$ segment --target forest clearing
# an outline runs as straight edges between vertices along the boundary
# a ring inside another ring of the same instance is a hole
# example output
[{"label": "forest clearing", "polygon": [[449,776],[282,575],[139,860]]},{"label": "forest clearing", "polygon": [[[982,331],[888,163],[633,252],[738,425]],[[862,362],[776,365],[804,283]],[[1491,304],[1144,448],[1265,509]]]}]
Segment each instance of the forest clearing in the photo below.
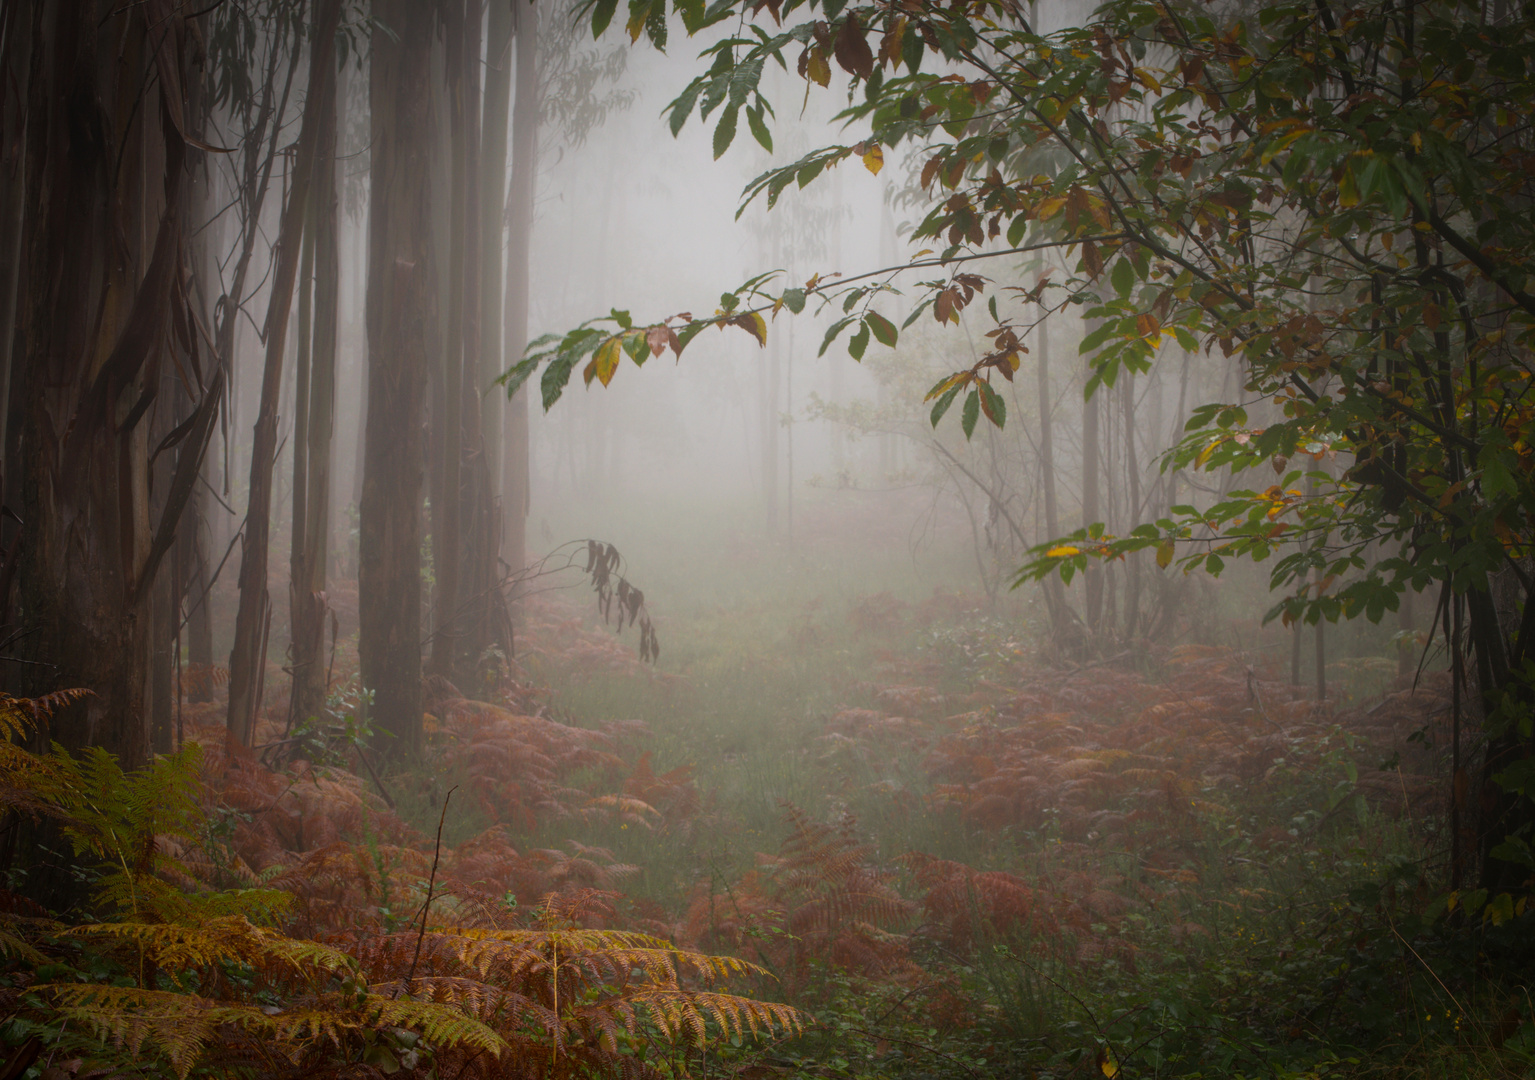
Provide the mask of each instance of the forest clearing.
[{"label": "forest clearing", "polygon": [[993,1077],[1493,1078],[1535,1076],[1535,440],[1535,263],[1535,8],[1469,0],[1207,4],[1204,0],[557,0],[0,0],[0,1080],[224,1077],[988,1080]]}]

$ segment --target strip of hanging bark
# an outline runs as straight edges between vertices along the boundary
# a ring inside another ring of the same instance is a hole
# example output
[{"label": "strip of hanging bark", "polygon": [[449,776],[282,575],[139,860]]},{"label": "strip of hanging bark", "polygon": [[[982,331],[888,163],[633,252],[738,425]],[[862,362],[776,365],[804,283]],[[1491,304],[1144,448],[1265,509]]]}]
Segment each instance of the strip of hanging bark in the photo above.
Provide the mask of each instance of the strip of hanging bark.
[{"label": "strip of hanging bark", "polygon": [[180,453],[160,521],[144,564],[137,574],[133,593],[135,605],[143,598],[154,579],[161,561],[175,541],[180,520],[197,482],[204,456],[212,435],[213,425],[222,401],[225,382],[225,369],[220,366],[203,401],[190,419],[191,424],[189,442]]}]

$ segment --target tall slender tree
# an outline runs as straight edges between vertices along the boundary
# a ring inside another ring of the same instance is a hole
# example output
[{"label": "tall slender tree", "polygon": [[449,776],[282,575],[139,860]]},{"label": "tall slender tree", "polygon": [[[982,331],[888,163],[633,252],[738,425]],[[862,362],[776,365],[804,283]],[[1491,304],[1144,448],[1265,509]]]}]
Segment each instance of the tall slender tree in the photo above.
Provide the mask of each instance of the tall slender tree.
[{"label": "tall slender tree", "polygon": [[381,29],[373,34],[370,73],[371,138],[367,321],[369,379],[362,490],[359,511],[360,662],[363,684],[374,694],[371,715],[379,730],[393,737],[392,752],[407,752],[419,744],[421,730],[421,527],[423,464],[422,413],[428,358],[435,345],[429,329],[435,325],[436,291],[433,255],[429,158],[432,151],[431,52],[433,14],[430,6],[413,0],[375,0],[374,15]]},{"label": "tall slender tree", "polygon": [[293,521],[290,557],[290,596],[292,687],[289,715],[300,720],[320,714],[328,691],[323,641],[327,612],[326,583],[331,504],[332,440],[334,425],[339,292],[338,200],[335,171],[337,128],[335,79],[327,78],[321,112],[305,248],[314,276],[301,282],[302,296],[311,298],[312,317],[300,320],[300,362],[297,370],[293,473]]},{"label": "tall slender tree", "polygon": [[[513,0],[515,47],[515,82],[512,124],[512,167],[507,203],[508,234],[506,268],[504,353],[507,358],[520,357],[527,346],[529,327],[529,291],[540,112],[539,92],[537,11],[533,4]],[[514,572],[523,568],[527,561],[526,520],[530,502],[529,419],[526,392],[519,391],[511,397],[506,411],[504,485],[506,532],[503,555]]]},{"label": "tall slender tree", "polygon": [[264,331],[266,350],[259,407],[252,446],[246,528],[239,580],[239,599],[231,657],[227,721],[230,744],[250,745],[260,703],[271,608],[267,582],[273,475],[277,448],[278,409],[291,306],[301,253],[304,222],[326,100],[325,83],[334,79],[334,40],[340,12],[340,0],[318,0],[313,20],[308,88],[288,199],[283,211]]}]

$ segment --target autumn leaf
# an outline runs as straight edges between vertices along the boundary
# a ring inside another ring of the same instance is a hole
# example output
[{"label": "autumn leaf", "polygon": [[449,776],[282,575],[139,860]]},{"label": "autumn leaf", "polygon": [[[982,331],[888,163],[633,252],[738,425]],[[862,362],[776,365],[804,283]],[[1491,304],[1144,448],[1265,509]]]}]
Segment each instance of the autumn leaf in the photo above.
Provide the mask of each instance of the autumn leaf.
[{"label": "autumn leaf", "polygon": [[767,326],[764,318],[759,312],[746,312],[729,320],[730,323],[744,329],[755,337],[761,347],[766,345]]},{"label": "autumn leaf", "polygon": [[1096,245],[1089,240],[1082,245],[1082,254],[1083,262],[1091,277],[1096,278],[1102,272],[1104,264]]},{"label": "autumn leaf", "polygon": [[898,339],[898,332],[894,324],[880,314],[870,311],[865,317],[866,324],[872,329],[875,338],[883,345],[887,347],[894,347]]},{"label": "autumn leaf", "polygon": [[[594,353],[592,362],[588,369],[605,387],[609,385],[619,365],[622,355],[622,339],[616,335],[603,343]],[[586,374],[586,380],[589,386],[592,374]]]},{"label": "autumn leaf", "polygon": [[657,325],[646,329],[646,342],[653,356],[659,356],[675,338],[675,334],[667,326]]},{"label": "autumn leaf", "polygon": [[873,174],[877,175],[883,167],[884,159],[882,148],[878,143],[871,143],[862,154],[862,160],[868,170]]},{"label": "autumn leaf", "polygon": [[1049,549],[1046,553],[1046,558],[1064,558],[1078,555],[1081,553],[1079,548],[1069,545],[1057,545]]},{"label": "autumn leaf", "polygon": [[874,57],[863,32],[854,13],[850,11],[834,43],[834,53],[839,64],[849,73],[866,80],[872,73]]},{"label": "autumn leaf", "polygon": [[805,55],[805,62],[802,74],[823,88],[829,86],[830,67],[822,50],[818,46],[810,48]]},{"label": "autumn leaf", "polygon": [[1156,556],[1156,563],[1159,568],[1164,569],[1171,563],[1175,553],[1175,542],[1169,538],[1158,545]]}]

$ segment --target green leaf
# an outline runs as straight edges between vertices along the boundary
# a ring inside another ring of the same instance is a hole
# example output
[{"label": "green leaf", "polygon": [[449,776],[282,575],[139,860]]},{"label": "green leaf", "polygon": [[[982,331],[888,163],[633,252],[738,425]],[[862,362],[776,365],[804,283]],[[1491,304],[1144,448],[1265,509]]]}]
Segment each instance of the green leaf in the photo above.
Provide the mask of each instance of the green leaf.
[{"label": "green leaf", "polygon": [[872,329],[875,338],[883,345],[887,347],[895,347],[898,340],[898,330],[889,320],[876,312],[870,311],[865,317],[867,325]]},{"label": "green leaf", "polygon": [[617,0],[597,0],[593,8],[591,23],[594,40],[600,37],[611,22],[617,6]]},{"label": "green leaf", "polygon": [[966,398],[961,415],[961,427],[967,440],[971,438],[980,412],[980,406],[979,393],[973,389]]},{"label": "green leaf", "polygon": [[664,52],[667,41],[667,24],[664,1],[654,7],[645,21],[644,28],[648,38],[653,46],[659,51]]},{"label": "green leaf", "polygon": [[934,405],[930,415],[931,425],[936,428],[942,417],[947,411],[963,387],[963,384],[957,383],[939,397]]},{"label": "green leaf", "polygon": [[870,336],[870,330],[867,322],[862,322],[857,332],[850,338],[848,345],[849,354],[857,361],[861,361],[866,350]]},{"label": "green leaf", "polygon": [[705,84],[703,79],[694,79],[669,106],[668,125],[673,136],[677,136],[692,112],[697,99]]},{"label": "green leaf", "polygon": [[980,392],[980,403],[982,410],[990,421],[999,429],[1005,427],[1006,417],[1006,404],[1004,399],[990,386],[989,382],[982,381],[977,384]]},{"label": "green leaf", "polygon": [[510,369],[498,380],[506,389],[508,400],[514,395],[537,369],[539,362],[538,357],[532,357],[521,361]]},{"label": "green leaf", "polygon": [[835,322],[828,328],[818,352],[818,356],[823,356],[836,337],[854,320],[848,316]]},{"label": "green leaf", "polygon": [[1135,280],[1134,268],[1128,259],[1122,258],[1117,260],[1111,275],[1111,282],[1117,294],[1123,299],[1129,299]]},{"label": "green leaf", "polygon": [[756,140],[767,152],[772,153],[773,145],[771,134],[765,122],[762,108],[747,109],[747,117],[750,131]]},{"label": "green leaf", "polygon": [[735,104],[730,104],[723,110],[713,136],[713,156],[717,160],[724,154],[731,144],[736,132],[738,108]]},{"label": "green leaf", "polygon": [[1117,320],[1107,320],[1082,339],[1079,345],[1079,355],[1089,353],[1103,345],[1105,341],[1117,331]]},{"label": "green leaf", "polygon": [[806,299],[805,289],[793,288],[784,291],[782,298],[785,306],[792,314],[799,314],[804,310]]},{"label": "green leaf", "polygon": [[678,331],[677,354],[679,359],[682,352],[690,341],[708,324],[702,320],[690,322]]}]

